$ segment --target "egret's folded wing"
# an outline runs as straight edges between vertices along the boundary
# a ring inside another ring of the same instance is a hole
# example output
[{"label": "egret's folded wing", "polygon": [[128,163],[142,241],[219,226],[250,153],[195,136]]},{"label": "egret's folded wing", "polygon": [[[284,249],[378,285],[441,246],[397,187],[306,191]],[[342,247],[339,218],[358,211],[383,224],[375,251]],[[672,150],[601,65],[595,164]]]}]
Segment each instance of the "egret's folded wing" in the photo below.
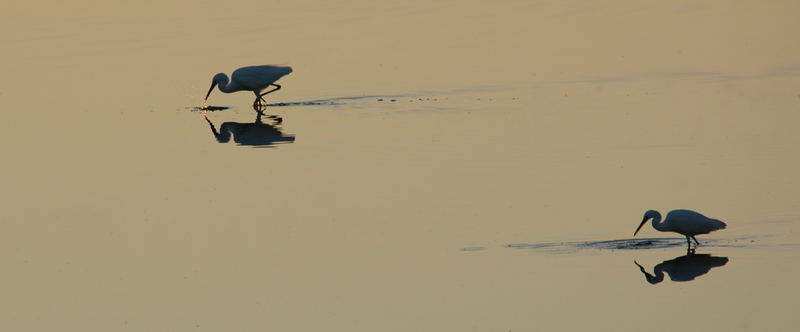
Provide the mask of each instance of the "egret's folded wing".
[{"label": "egret's folded wing", "polygon": [[232,73],[232,81],[241,86],[251,90],[262,89],[273,83],[283,76],[287,75],[292,71],[291,67],[281,66],[264,65],[260,66],[251,66],[239,68]]}]

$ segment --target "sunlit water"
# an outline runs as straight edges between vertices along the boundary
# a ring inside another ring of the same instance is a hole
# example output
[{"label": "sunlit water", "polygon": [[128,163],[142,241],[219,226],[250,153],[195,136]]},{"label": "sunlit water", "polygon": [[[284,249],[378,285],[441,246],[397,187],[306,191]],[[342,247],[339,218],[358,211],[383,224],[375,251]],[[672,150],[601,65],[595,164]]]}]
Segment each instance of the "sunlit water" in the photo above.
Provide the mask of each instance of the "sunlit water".
[{"label": "sunlit water", "polygon": [[[18,3],[5,8],[0,93],[3,121],[2,205],[0,330],[7,331],[642,331],[794,331],[796,325],[800,192],[797,121],[800,113],[800,55],[798,5],[790,1],[721,3],[617,1],[605,4],[574,1],[435,2],[415,1],[392,4],[357,0],[340,2],[199,2],[119,5],[84,2]],[[278,81],[284,88],[268,96],[263,116],[251,109],[253,93],[212,94],[204,111],[202,99],[214,74],[254,64],[290,64],[295,71]],[[645,210],[693,209],[729,224],[726,230],[700,236],[696,255],[687,255],[685,238],[647,226],[631,237]]]}]

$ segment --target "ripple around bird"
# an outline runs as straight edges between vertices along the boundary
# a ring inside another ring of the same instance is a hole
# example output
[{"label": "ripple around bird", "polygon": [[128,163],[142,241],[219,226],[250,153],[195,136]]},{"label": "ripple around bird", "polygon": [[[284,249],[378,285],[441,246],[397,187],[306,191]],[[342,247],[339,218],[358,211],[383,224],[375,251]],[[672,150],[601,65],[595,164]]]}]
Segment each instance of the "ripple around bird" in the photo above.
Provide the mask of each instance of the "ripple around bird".
[{"label": "ripple around bird", "polygon": [[[364,96],[342,97],[335,97],[331,98],[302,101],[280,102],[266,104],[266,107],[276,107],[299,106],[328,106],[341,105],[356,102],[358,101],[371,100],[383,101],[384,99],[388,100],[393,97],[396,98],[417,96],[410,94],[400,94],[396,95],[372,95]],[[187,106],[185,108],[194,112],[199,111],[206,111],[211,112],[227,110],[233,108],[228,106],[207,106],[203,107],[193,106]]]},{"label": "ripple around bird", "polygon": [[[543,251],[555,253],[569,253],[581,250],[630,250],[653,249],[659,249],[675,247],[686,247],[686,242],[685,238],[657,238],[625,239],[597,241],[556,242],[534,243],[517,243],[504,245],[505,248],[539,251]],[[734,238],[712,239],[702,239],[700,248],[736,247],[741,248],[746,247],[763,246],[757,241],[770,236],[764,236],[753,236]]]},{"label": "ripple around bird", "polygon": [[198,107],[194,106],[196,107],[187,107],[185,108],[189,109],[194,112],[198,111],[202,111],[213,112],[226,110],[231,108],[230,107],[222,106],[212,106]]},{"label": "ripple around bird", "polygon": [[[337,96],[307,100],[269,103],[264,106],[269,107],[288,107],[311,106],[333,106],[350,105],[352,106],[361,104],[378,105],[411,103],[433,105],[446,101],[450,97],[454,97],[464,93],[485,92],[497,91],[493,88],[476,88],[474,89],[463,89],[448,91],[431,91],[412,93],[382,94],[375,94],[352,96]],[[191,106],[185,107],[193,111],[221,111],[233,108],[228,106],[207,106],[203,107]],[[515,96],[512,100],[519,100]],[[490,101],[493,98],[484,98]],[[462,96],[464,99],[470,97]]]}]

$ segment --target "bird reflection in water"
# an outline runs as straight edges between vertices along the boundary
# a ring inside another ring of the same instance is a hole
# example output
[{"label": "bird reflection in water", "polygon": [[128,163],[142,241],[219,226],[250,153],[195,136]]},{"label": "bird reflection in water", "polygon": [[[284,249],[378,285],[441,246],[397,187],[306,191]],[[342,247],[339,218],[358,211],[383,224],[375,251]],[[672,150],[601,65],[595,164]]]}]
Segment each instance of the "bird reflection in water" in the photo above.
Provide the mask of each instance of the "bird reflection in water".
[{"label": "bird reflection in water", "polygon": [[[233,141],[239,145],[258,147],[266,147],[274,144],[287,143],[292,143],[295,139],[294,135],[286,135],[276,126],[282,124],[282,118],[272,115],[266,115],[262,112],[258,111],[255,121],[251,123],[223,122],[218,131],[215,126],[204,113],[204,117],[208,123],[215,138],[220,143],[228,143],[233,136]],[[262,122],[262,117],[268,117],[272,122],[272,124]]]},{"label": "bird reflection in water", "polygon": [[656,284],[663,281],[665,272],[672,281],[679,282],[691,281],[698,277],[708,273],[712,268],[726,265],[728,261],[728,257],[715,257],[708,254],[697,254],[689,253],[689,254],[665,261],[659,264],[654,267],[654,275],[647,272],[641,265],[634,261],[650,284]]}]

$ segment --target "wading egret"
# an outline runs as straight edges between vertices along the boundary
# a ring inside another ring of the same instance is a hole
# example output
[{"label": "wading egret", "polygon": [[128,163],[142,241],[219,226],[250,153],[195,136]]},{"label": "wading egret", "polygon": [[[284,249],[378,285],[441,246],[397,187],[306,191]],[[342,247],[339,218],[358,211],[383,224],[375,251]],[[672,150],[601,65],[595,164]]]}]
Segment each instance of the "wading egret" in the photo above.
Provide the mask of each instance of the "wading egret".
[{"label": "wading egret", "polygon": [[709,218],[697,212],[689,210],[678,209],[670,211],[667,215],[665,220],[661,223],[661,215],[658,211],[650,210],[645,213],[642,221],[634,233],[634,237],[647,221],[652,218],[652,226],[657,230],[663,232],[674,232],[679,233],[685,236],[687,240],[688,250],[691,251],[691,244],[690,237],[699,247],[699,243],[695,237],[695,235],[711,233],[710,232],[726,228],[726,224],[718,220]]},{"label": "wading egret", "polygon": [[[224,73],[218,73],[213,77],[211,86],[204,100],[204,104],[215,86],[219,86],[219,90],[223,92],[228,93],[239,91],[251,91],[255,94],[256,98],[253,104],[254,109],[259,110],[266,104],[263,98],[264,95],[271,93],[280,89],[280,85],[274,84],[275,81],[292,72],[292,68],[288,66],[260,65],[262,66],[249,66],[240,68],[234,71],[231,76],[230,83],[228,76]],[[262,91],[271,85],[275,87],[273,89],[262,93]]]}]

